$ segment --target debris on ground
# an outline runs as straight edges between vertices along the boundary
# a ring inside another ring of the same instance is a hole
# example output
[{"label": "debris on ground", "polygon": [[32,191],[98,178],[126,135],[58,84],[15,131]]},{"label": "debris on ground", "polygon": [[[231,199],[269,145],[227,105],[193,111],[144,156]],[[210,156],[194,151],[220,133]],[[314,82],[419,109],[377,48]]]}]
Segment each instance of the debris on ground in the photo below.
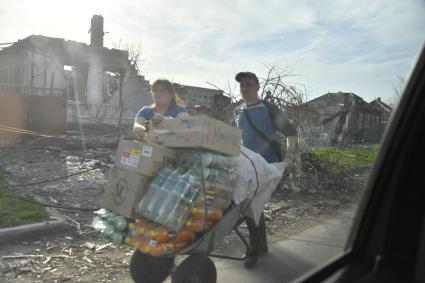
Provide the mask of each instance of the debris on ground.
[{"label": "debris on ground", "polygon": [[[92,212],[78,209],[98,209],[100,196],[103,192],[109,167],[105,166],[83,173],[67,177],[66,176],[83,171],[99,164],[111,164],[111,158],[114,154],[116,148],[99,145],[90,148],[71,150],[64,149],[59,146],[33,142],[20,144],[14,148],[0,151],[0,165],[6,172],[8,184],[13,185],[13,191],[23,195],[29,195],[45,203],[75,209],[56,209],[73,227],[72,233],[54,238],[50,237],[32,242],[22,242],[11,247],[3,247],[0,251],[0,282],[118,282],[123,278],[129,278],[128,266],[133,250],[127,246],[116,246],[99,236],[90,226],[93,216]],[[300,190],[296,192],[282,187],[274,192],[271,199],[264,212],[269,237],[277,240],[295,234],[314,222],[319,217],[325,215],[331,216],[359,197],[362,186],[368,174],[367,170],[347,172],[338,181],[343,186],[337,188],[318,183],[325,175],[315,171],[318,167],[311,167],[305,177],[314,179],[301,181],[297,179]],[[223,251],[228,247],[236,245],[235,235],[232,234],[225,238],[223,246],[219,251]],[[56,181],[40,183],[38,182],[64,176],[64,178]],[[247,235],[246,226],[242,225],[241,229],[242,235]],[[19,187],[18,184],[28,184],[37,182],[37,184]]]}]

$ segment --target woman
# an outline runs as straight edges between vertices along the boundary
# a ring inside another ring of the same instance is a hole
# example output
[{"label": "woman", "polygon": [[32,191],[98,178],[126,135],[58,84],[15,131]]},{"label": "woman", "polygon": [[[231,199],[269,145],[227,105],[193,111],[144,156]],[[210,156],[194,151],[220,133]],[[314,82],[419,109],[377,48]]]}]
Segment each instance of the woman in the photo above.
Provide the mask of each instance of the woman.
[{"label": "woman", "polygon": [[159,79],[154,82],[151,87],[151,91],[154,103],[149,106],[145,106],[140,109],[136,116],[133,129],[134,134],[140,138],[143,138],[146,128],[146,123],[148,120],[152,120],[153,125],[158,125],[163,119],[174,118],[189,117],[186,109],[184,108],[180,99],[177,95],[171,82],[164,79]]}]

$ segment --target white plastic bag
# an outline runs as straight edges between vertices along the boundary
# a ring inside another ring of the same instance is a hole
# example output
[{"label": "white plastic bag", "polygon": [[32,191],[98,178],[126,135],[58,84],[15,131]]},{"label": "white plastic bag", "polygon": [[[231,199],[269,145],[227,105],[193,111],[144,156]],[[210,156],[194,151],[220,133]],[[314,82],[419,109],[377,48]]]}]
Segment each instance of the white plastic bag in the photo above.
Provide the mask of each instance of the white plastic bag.
[{"label": "white plastic bag", "polygon": [[249,203],[251,201],[250,205],[247,209],[246,214],[254,220],[258,225],[262,211],[269,200],[283,174],[286,164],[285,162],[275,163],[269,163],[260,155],[242,146],[238,161],[238,172],[239,174],[233,195],[233,199],[236,204],[238,204],[244,201]]}]

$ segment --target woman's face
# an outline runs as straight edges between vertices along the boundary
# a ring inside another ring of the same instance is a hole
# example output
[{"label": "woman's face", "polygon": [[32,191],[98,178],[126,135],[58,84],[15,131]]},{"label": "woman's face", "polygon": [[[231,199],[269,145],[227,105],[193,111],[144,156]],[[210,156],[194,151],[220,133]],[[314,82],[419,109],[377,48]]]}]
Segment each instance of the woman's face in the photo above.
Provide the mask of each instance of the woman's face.
[{"label": "woman's face", "polygon": [[173,94],[168,91],[163,85],[159,84],[153,89],[153,98],[155,105],[160,106],[166,106],[170,104],[173,98]]}]

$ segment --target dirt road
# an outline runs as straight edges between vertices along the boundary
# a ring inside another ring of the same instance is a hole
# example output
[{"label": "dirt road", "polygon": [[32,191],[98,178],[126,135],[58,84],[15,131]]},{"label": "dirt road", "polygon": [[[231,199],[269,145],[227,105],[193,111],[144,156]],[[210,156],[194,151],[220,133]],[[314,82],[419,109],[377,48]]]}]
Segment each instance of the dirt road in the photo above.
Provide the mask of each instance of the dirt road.
[{"label": "dirt road", "polygon": [[[0,282],[131,282],[128,272],[128,265],[132,252],[131,248],[124,246],[116,247],[98,236],[89,226],[92,218],[92,212],[58,209],[73,225],[72,233],[58,237],[49,237],[7,246],[0,248],[0,272]],[[361,186],[368,172],[361,172],[362,176],[350,186],[337,191],[323,192],[292,192],[288,190],[279,190],[275,192],[265,211],[269,240],[276,241],[297,233],[316,224],[321,215],[331,216],[337,211],[358,198]],[[9,184],[17,185],[37,182],[59,176],[64,176],[84,170],[97,162],[108,163],[114,150],[102,147],[91,148],[86,151],[69,151],[53,146],[24,144],[14,149],[0,151],[0,166],[6,170]],[[14,188],[18,193],[31,195],[46,203],[81,208],[99,208],[99,196],[103,191],[103,186],[106,182],[107,168],[95,170],[58,181],[29,186]],[[222,251],[237,245],[235,237],[231,235],[224,240]]]}]

